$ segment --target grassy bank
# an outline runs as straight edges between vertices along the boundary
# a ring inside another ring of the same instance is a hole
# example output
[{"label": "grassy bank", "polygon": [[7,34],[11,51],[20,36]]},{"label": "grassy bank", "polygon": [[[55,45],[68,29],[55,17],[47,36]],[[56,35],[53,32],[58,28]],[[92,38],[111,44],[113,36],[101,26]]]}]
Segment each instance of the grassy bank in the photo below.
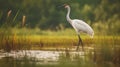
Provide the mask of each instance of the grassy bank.
[{"label": "grassy bank", "polygon": [[[27,28],[18,29],[14,28],[10,29],[10,28],[6,30],[4,29],[0,29],[1,32],[0,33],[1,37],[0,35],[0,49],[4,49],[4,50],[9,52],[9,51],[13,50],[30,49],[40,49],[53,48],[57,49],[64,48],[72,48],[77,45],[78,41],[78,38],[74,30],[73,29],[69,29],[56,31],[49,31],[51,30],[43,31],[42,30],[35,28],[37,29],[25,29]],[[110,46],[112,47],[119,46],[120,42],[119,43],[120,37],[118,36],[107,36],[103,35],[99,36],[100,35],[95,35],[93,39],[91,39],[88,35],[84,34],[81,34],[81,37],[83,41],[84,45],[84,46],[95,47],[102,46],[100,45],[106,46]]]}]

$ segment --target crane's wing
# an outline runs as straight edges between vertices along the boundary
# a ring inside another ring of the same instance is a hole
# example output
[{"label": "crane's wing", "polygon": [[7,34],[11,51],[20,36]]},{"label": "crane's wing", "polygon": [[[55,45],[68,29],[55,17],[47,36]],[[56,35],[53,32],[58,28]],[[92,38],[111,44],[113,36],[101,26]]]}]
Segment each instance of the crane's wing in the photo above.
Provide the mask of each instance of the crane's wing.
[{"label": "crane's wing", "polygon": [[74,29],[75,29],[77,33],[83,32],[89,34],[92,38],[94,34],[94,33],[93,29],[86,23],[84,21],[75,19],[76,20],[72,20],[72,25]]}]

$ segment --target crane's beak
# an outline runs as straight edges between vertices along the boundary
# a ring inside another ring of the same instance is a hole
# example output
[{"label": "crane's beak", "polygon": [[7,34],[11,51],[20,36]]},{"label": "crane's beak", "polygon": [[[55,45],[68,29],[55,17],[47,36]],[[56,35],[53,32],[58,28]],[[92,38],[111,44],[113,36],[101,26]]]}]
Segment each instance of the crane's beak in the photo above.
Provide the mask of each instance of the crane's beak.
[{"label": "crane's beak", "polygon": [[57,6],[60,7],[64,7],[66,5],[59,5],[61,6]]},{"label": "crane's beak", "polygon": [[64,4],[57,7],[65,7],[65,9],[68,4]]}]

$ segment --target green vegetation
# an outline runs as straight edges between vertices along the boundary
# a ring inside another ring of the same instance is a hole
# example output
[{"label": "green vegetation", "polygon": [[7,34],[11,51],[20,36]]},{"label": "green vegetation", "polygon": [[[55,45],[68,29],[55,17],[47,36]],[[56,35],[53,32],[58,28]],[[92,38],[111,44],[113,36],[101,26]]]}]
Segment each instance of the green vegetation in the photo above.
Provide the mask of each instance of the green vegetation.
[{"label": "green vegetation", "polygon": [[[56,31],[49,31],[51,30],[44,31],[37,28],[35,29],[25,29],[27,28],[17,29],[16,28],[14,29],[12,28],[11,30],[9,27],[9,30],[3,31],[3,29],[0,30],[2,31],[1,34],[3,36],[0,36],[0,48],[5,50],[8,51],[14,50],[27,49],[48,49],[46,48],[60,49],[60,47],[63,48],[72,48],[77,45],[78,39],[76,34],[73,29],[69,29]],[[94,36],[94,38],[93,39],[89,37],[89,36],[85,34],[81,34],[81,36],[83,40],[83,42],[85,45],[86,46],[94,47],[94,45],[98,46],[103,45],[107,46],[109,45],[113,46],[118,45],[120,44],[119,42],[120,38],[119,36],[103,36],[105,35],[98,36]],[[87,36],[84,36],[85,35]]]},{"label": "green vegetation", "polygon": [[[104,34],[111,35],[116,34],[114,35],[119,35],[120,31],[120,18],[120,10],[118,6],[120,6],[119,1],[120,0],[83,0],[85,1],[79,0],[38,0],[29,0],[27,1],[23,0],[17,1],[19,0],[12,0],[14,1],[8,0],[0,0],[1,5],[0,8],[0,27],[3,27],[6,23],[8,28],[8,26],[20,28],[23,27],[23,26],[31,29],[32,28],[38,28],[46,30],[63,30],[71,27],[69,23],[67,23],[66,18],[66,9],[65,11],[64,7],[58,7],[63,4],[66,3],[70,4],[71,8],[71,18],[76,18],[81,19],[85,21],[93,27],[91,28],[94,28],[96,34]],[[24,21],[23,23],[23,19],[24,17]],[[101,31],[101,33],[98,32]]]}]

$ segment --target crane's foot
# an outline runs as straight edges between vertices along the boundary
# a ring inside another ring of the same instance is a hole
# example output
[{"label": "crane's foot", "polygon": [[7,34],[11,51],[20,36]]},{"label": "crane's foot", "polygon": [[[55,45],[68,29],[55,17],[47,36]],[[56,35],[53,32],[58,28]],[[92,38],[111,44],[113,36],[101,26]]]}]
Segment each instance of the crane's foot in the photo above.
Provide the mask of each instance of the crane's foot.
[{"label": "crane's foot", "polygon": [[80,49],[78,45],[76,48],[76,51],[84,51],[84,48],[82,46]]},{"label": "crane's foot", "polygon": [[77,46],[76,49],[76,51],[79,51],[79,46]]}]

